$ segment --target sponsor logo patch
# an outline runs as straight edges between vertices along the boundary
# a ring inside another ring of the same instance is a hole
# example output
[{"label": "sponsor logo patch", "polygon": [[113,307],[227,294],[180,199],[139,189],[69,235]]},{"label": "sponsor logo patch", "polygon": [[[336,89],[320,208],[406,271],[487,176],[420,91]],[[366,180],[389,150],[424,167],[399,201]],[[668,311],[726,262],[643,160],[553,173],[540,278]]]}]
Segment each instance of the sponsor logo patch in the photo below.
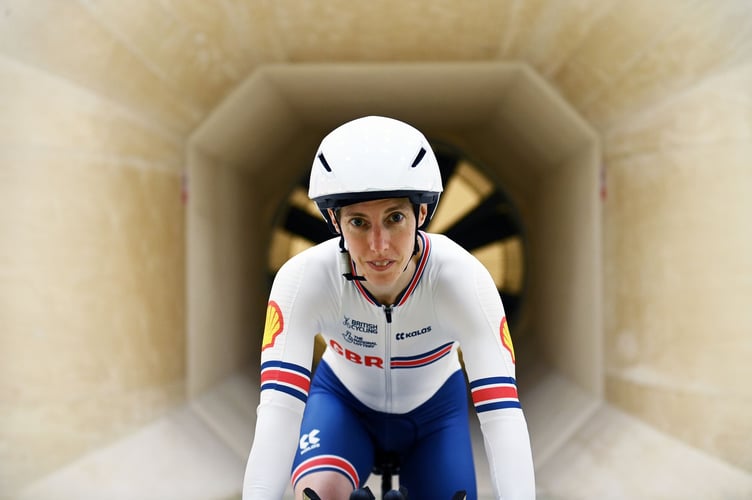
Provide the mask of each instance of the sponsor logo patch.
[{"label": "sponsor logo patch", "polygon": [[307,453],[307,452],[320,447],[320,439],[318,435],[320,431],[318,429],[314,429],[308,433],[302,435],[299,441],[299,446],[301,455]]},{"label": "sponsor logo patch", "polygon": [[419,330],[416,330],[408,332],[400,332],[395,335],[396,341],[404,340],[419,336],[431,332],[432,327],[429,325]]},{"label": "sponsor logo patch", "polygon": [[349,318],[345,316],[343,320],[343,325],[349,330],[353,330],[361,333],[378,334],[378,327],[377,325]]},{"label": "sponsor logo patch", "polygon": [[500,329],[501,339],[503,346],[509,351],[513,363],[516,364],[516,360],[510,332],[509,329],[506,317],[503,317],[501,322]]},{"label": "sponsor logo patch", "polygon": [[356,346],[370,349],[376,347],[377,343],[374,341],[370,341],[363,338],[363,336],[355,334],[348,330],[347,330],[341,334],[345,341]]},{"label": "sponsor logo patch", "polygon": [[262,344],[262,351],[273,346],[278,335],[283,331],[284,325],[284,320],[279,305],[273,301],[269,301],[266,314],[265,326]]},{"label": "sponsor logo patch", "polygon": [[370,349],[376,347],[377,343],[369,339],[362,334],[368,334],[373,335],[378,334],[378,326],[373,324],[357,320],[344,316],[342,323],[347,329],[341,333],[343,340],[358,347]]}]

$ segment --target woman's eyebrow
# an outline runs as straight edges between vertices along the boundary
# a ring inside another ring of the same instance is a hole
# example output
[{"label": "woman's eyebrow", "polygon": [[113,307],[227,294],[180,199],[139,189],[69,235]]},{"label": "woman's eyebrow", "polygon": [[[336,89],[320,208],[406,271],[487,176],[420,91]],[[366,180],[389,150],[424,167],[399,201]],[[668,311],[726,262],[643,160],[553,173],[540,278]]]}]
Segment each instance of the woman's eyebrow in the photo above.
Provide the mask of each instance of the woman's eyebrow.
[{"label": "woman's eyebrow", "polygon": [[[398,203],[388,207],[383,210],[383,212],[392,212],[401,210],[405,210],[409,208],[408,205],[410,204],[402,203]],[[364,213],[356,211],[345,213],[342,215],[345,217],[366,217],[368,216]]]}]

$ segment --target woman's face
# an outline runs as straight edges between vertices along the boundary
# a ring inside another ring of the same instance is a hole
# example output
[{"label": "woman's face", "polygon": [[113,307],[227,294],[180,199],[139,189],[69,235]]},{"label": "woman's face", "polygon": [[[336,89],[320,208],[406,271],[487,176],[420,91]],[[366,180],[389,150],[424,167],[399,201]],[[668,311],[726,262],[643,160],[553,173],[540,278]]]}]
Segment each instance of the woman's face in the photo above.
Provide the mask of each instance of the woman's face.
[{"label": "woman's face", "polygon": [[[355,262],[358,273],[366,278],[365,286],[383,303],[392,303],[386,297],[396,296],[407,284],[412,276],[411,260],[415,244],[416,224],[413,206],[407,198],[391,198],[358,203],[343,207],[340,212],[338,229],[343,235],[351,257]],[[419,209],[419,226],[424,221],[428,207],[424,204]]]}]

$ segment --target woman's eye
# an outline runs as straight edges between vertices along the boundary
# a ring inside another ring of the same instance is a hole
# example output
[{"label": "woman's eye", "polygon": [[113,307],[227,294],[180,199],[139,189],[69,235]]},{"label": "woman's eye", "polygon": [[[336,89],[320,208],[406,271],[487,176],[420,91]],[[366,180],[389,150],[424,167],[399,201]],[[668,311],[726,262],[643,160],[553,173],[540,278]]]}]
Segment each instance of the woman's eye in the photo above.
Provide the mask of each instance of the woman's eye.
[{"label": "woman's eye", "polygon": [[395,222],[395,223],[403,221],[405,218],[404,214],[400,213],[395,213],[390,215],[389,219],[391,222]]},{"label": "woman's eye", "polygon": [[350,224],[355,227],[362,227],[365,223],[366,222],[362,219],[358,218],[354,218],[350,220]]}]

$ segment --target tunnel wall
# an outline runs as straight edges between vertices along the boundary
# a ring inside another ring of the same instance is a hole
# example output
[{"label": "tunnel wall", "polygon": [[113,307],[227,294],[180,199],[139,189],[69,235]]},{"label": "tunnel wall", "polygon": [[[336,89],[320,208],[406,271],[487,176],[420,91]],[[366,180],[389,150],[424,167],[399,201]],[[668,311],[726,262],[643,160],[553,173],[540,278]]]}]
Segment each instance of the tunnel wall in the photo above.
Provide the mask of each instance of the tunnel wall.
[{"label": "tunnel wall", "polygon": [[265,280],[264,269],[258,263],[263,260],[257,237],[264,225],[258,214],[256,198],[249,194],[253,192],[253,180],[248,172],[223,164],[195,148],[190,151],[188,162],[190,209],[187,214],[186,265],[187,279],[186,379],[188,396],[195,396],[252,362],[250,353],[257,351],[256,336],[248,334],[259,320],[258,283]]},{"label": "tunnel wall", "polygon": [[748,219],[752,213],[752,98],[752,67],[746,65],[714,75],[606,134],[607,196],[603,220],[604,250],[606,393],[609,400],[661,430],[752,472],[752,402],[749,385],[752,350],[752,312],[748,298],[752,296],[752,230]]},{"label": "tunnel wall", "polygon": [[0,492],[50,472],[88,451],[130,432],[184,401],[186,328],[185,287],[185,213],[180,194],[181,143],[110,102],[65,79],[3,56],[0,60],[2,146],[0,150],[0,435]]},{"label": "tunnel wall", "polygon": [[602,277],[601,226],[601,206],[599,183],[598,145],[594,143],[568,158],[555,168],[541,174],[538,180],[539,187],[534,200],[534,216],[530,222],[530,258],[531,290],[526,299],[530,301],[536,342],[544,358],[559,371],[598,397],[603,397]]}]

